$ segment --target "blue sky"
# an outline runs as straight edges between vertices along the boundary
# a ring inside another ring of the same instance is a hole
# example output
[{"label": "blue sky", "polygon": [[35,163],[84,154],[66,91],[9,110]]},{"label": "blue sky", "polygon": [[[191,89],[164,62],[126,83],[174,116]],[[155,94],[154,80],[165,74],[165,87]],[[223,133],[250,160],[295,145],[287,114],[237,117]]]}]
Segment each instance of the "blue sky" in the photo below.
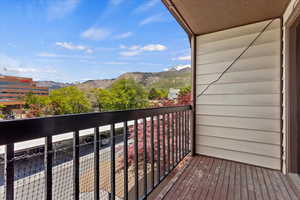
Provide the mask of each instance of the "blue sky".
[{"label": "blue sky", "polygon": [[185,65],[190,63],[189,59],[190,51],[187,35],[169,13],[160,0],[25,0],[2,0],[0,7],[0,74],[31,77],[37,80],[49,80],[65,82],[85,81],[91,79],[113,78],[125,72],[153,72],[162,71],[167,68],[179,65]]}]

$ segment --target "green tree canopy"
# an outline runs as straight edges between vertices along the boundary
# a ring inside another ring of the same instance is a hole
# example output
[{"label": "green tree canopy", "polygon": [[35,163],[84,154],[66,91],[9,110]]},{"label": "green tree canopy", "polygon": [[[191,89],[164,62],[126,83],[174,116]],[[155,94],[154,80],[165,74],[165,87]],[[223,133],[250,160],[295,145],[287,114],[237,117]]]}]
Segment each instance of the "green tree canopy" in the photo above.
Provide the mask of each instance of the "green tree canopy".
[{"label": "green tree canopy", "polygon": [[179,96],[182,96],[187,94],[191,92],[191,86],[189,86],[181,88],[179,92]]},{"label": "green tree canopy", "polygon": [[152,100],[163,99],[167,97],[168,95],[168,91],[164,89],[151,88],[149,92],[149,99]]},{"label": "green tree canopy", "polygon": [[51,91],[49,96],[54,114],[56,115],[61,114],[67,114],[82,113],[91,111],[91,104],[85,94],[81,90],[74,86],[70,86],[70,87],[61,88],[56,90]]},{"label": "green tree canopy", "polygon": [[34,95],[33,93],[29,93],[25,95],[24,98],[25,103],[25,107],[28,108],[32,105],[36,105],[42,107],[46,106],[50,104],[50,100],[48,96],[44,96]]},{"label": "green tree canopy", "polygon": [[100,111],[117,110],[122,110],[133,109],[144,108],[148,106],[148,95],[146,91],[143,86],[137,83],[132,79],[122,79],[113,83],[111,87],[107,90],[103,89],[98,91],[96,95]]}]

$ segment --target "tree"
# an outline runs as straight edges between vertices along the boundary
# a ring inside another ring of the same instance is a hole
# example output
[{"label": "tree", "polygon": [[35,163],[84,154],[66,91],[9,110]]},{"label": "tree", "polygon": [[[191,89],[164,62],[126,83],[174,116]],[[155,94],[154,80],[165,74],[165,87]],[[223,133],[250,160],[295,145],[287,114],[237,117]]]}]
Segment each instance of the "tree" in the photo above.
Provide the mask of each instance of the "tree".
[{"label": "tree", "polygon": [[100,111],[119,110],[124,110],[133,109],[144,108],[148,106],[148,95],[146,91],[143,86],[137,83],[132,79],[121,79],[112,84],[112,86],[106,90],[104,89],[100,90],[96,93],[99,109]]},{"label": "tree", "polygon": [[61,88],[56,90],[51,91],[50,95],[49,96],[52,108],[53,113],[54,115],[67,114],[82,113],[91,111],[91,104],[85,94],[81,90],[74,86],[70,86],[70,87]]},{"label": "tree", "polygon": [[49,105],[50,101],[49,97],[48,96],[44,96],[34,95],[33,93],[30,93],[26,94],[23,98],[23,99],[25,102],[25,108],[30,108],[31,105],[39,105],[41,107],[45,107],[43,106]]},{"label": "tree", "polygon": [[6,117],[4,115],[4,108],[7,106],[3,105],[0,104],[0,118],[4,119],[2,118]]},{"label": "tree", "polygon": [[149,92],[149,99],[152,100],[164,99],[167,98],[168,94],[168,92],[167,91],[163,89],[151,88]]},{"label": "tree", "polygon": [[183,96],[189,93],[191,93],[191,86],[189,86],[181,88],[179,92],[179,96]]},{"label": "tree", "polygon": [[97,91],[95,91],[95,93],[98,105],[99,111],[104,111],[115,110],[115,108],[114,104],[112,100],[113,100],[113,96],[109,90],[104,89],[100,89]]}]

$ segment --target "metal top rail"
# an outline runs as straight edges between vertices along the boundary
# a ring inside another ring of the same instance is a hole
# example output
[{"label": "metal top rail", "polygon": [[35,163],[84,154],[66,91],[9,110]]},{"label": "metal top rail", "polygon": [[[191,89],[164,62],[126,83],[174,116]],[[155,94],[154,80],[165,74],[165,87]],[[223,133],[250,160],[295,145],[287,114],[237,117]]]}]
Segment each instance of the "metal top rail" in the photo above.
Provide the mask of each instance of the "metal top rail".
[{"label": "metal top rail", "polygon": [[79,114],[63,115],[47,117],[29,119],[25,119],[5,121],[0,121],[0,145],[5,145],[43,137],[52,136],[68,132],[76,131],[110,124],[121,123],[119,122],[134,120],[154,116],[156,115],[182,111],[187,110],[191,110],[191,105],[181,106],[167,107],[155,108],[141,109],[120,111],[91,113]]}]

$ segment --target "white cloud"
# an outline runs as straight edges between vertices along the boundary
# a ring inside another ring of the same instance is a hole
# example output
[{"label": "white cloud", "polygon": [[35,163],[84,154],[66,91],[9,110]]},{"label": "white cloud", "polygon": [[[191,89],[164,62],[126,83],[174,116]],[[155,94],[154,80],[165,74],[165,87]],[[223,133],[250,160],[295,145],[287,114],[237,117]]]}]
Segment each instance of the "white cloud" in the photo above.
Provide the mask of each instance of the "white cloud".
[{"label": "white cloud", "polygon": [[130,50],[137,50],[141,49],[141,46],[137,45],[133,45],[133,46],[127,48]]},{"label": "white cloud", "polygon": [[43,58],[60,59],[77,59],[90,60],[94,58],[94,57],[86,55],[71,55],[57,54],[45,52],[40,52],[42,53],[38,53],[36,56]]},{"label": "white cloud", "polygon": [[94,52],[93,51],[91,48],[81,45],[75,45],[71,43],[67,42],[56,42],[55,45],[69,50],[72,50],[85,51],[85,52],[90,54]]},{"label": "white cloud", "polygon": [[143,52],[150,52],[159,51],[163,51],[167,50],[167,47],[163,45],[159,44],[151,44],[143,46],[137,45],[135,45],[128,47],[124,45],[121,45],[120,48],[123,49],[128,49],[128,51],[126,51],[120,52],[120,55],[123,56],[127,57],[134,56],[141,54]]},{"label": "white cloud", "polygon": [[85,31],[81,33],[81,37],[86,39],[93,40],[103,40],[110,36],[111,35],[111,31],[107,29],[91,27],[92,28],[90,28]]},{"label": "white cloud", "polygon": [[190,61],[191,60],[191,56],[189,55],[187,56],[180,56],[176,58],[171,59],[173,60],[186,61]]},{"label": "white cloud", "polygon": [[162,22],[166,21],[165,17],[161,14],[156,14],[158,15],[153,15],[149,17],[146,18],[139,23],[140,26],[146,25],[152,23],[158,22]]},{"label": "white cloud", "polygon": [[129,63],[125,62],[120,62],[112,61],[108,61],[110,62],[105,62],[102,64],[111,65],[125,65]]},{"label": "white cloud", "polygon": [[167,49],[167,47],[163,45],[159,44],[149,44],[151,45],[147,45],[141,48],[141,50],[146,51],[163,51]]},{"label": "white cloud", "polygon": [[51,3],[48,8],[48,16],[49,20],[53,20],[62,18],[71,13],[76,9],[80,2],[80,0],[52,0]]},{"label": "white cloud", "polygon": [[138,51],[127,51],[123,52],[120,52],[121,57],[122,56],[129,57],[138,55],[142,52]]},{"label": "white cloud", "polygon": [[49,66],[36,67],[31,65],[31,66],[16,59],[5,55],[0,53],[0,74],[7,75],[16,76],[31,77],[35,79],[35,80],[46,79],[51,79],[57,77],[57,73],[58,73],[53,67]]},{"label": "white cloud", "polygon": [[124,39],[132,36],[134,34],[131,32],[126,32],[121,34],[120,34],[116,36],[115,35],[115,39]]},{"label": "white cloud", "polygon": [[160,0],[148,0],[147,2],[142,4],[136,8],[133,12],[134,13],[139,13],[144,12],[150,9],[160,2]]}]

